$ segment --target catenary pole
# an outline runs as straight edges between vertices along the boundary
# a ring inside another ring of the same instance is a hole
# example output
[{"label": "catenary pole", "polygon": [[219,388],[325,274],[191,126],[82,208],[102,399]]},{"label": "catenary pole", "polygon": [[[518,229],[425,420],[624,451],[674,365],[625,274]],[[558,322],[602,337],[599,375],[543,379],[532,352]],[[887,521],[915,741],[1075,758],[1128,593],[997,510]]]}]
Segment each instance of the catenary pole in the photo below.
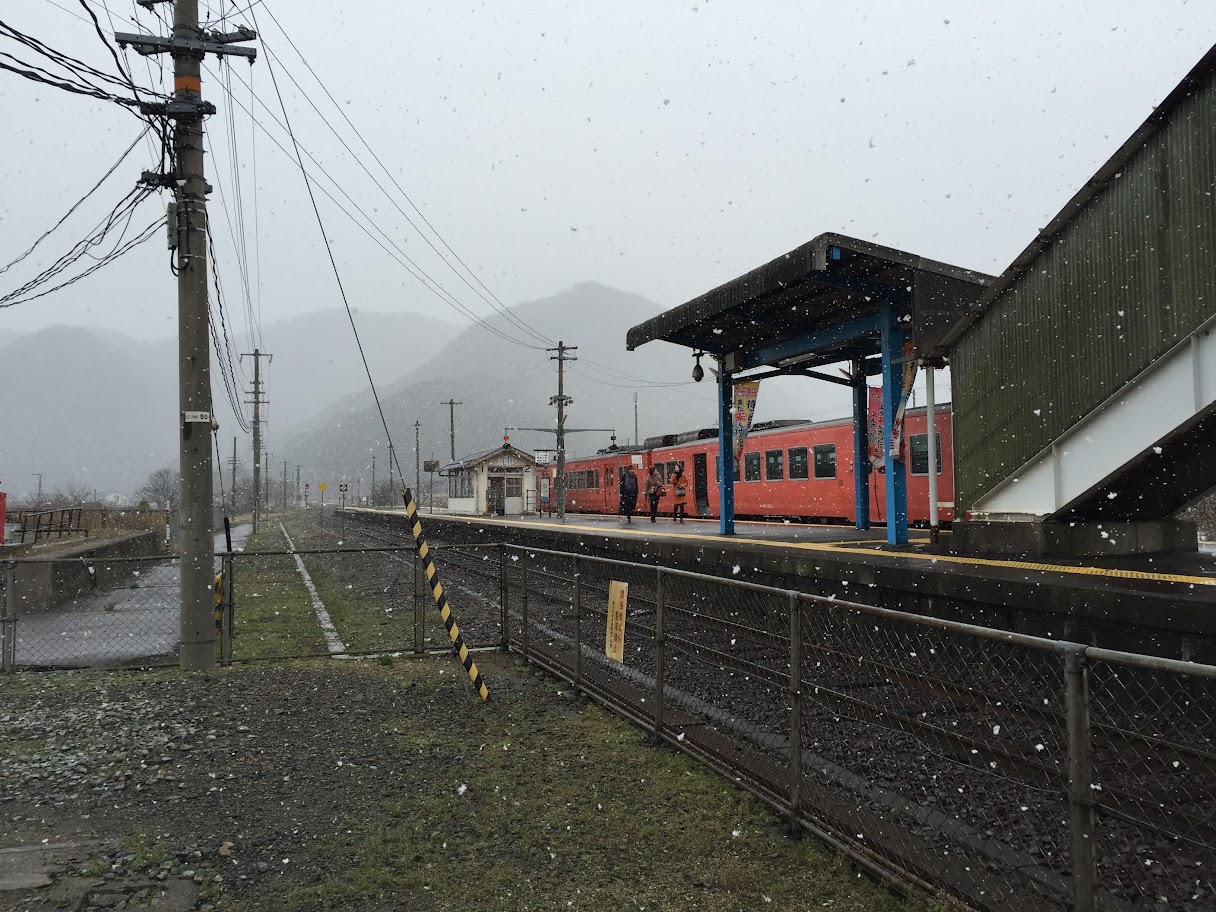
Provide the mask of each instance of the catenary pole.
[{"label": "catenary pole", "polygon": [[567,346],[560,339],[557,348],[546,350],[558,352],[549,359],[558,361],[558,394],[550,399],[550,405],[555,405],[557,409],[557,426],[556,430],[557,452],[556,487],[558,514],[559,522],[565,522],[566,507],[565,454],[565,407],[574,401],[564,393],[564,362],[578,360],[567,352],[577,351],[577,346]]},{"label": "catenary pole", "polygon": [[456,462],[455,429],[455,423],[454,410],[456,406],[463,405],[463,402],[452,399],[439,404],[449,406],[450,414],[450,444],[451,458],[452,462]]},{"label": "catenary pole", "polygon": [[940,532],[938,497],[938,473],[936,417],[935,375],[936,369],[930,362],[925,364],[926,391],[926,434],[928,458],[928,488],[931,543],[938,544]]},{"label": "catenary pole", "polygon": [[416,461],[416,474],[414,491],[417,492],[420,488],[420,473],[421,469],[420,452],[420,423],[417,419],[415,423],[416,439],[415,449]]}]

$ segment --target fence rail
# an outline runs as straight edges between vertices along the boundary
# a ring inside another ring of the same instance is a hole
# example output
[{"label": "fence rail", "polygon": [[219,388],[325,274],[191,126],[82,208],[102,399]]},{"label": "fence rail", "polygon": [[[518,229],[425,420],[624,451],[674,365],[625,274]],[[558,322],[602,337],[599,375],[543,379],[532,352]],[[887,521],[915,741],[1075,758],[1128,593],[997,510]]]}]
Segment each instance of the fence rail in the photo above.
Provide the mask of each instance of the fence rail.
[{"label": "fence rail", "polygon": [[[435,548],[454,611],[470,646],[508,648],[560,676],[670,744],[711,764],[865,867],[981,910],[1071,909],[1089,912],[1216,908],[1216,668],[1038,638],[833,598],[601,557],[499,544]],[[221,662],[333,653],[320,619],[322,608],[344,653],[423,652],[450,648],[412,551],[371,537],[369,547],[314,547],[216,555],[221,581],[217,642]],[[154,559],[8,561],[0,629],[0,665],[17,666],[172,662],[177,642],[177,561]],[[626,582],[629,593],[623,661],[605,655],[611,582]]]}]

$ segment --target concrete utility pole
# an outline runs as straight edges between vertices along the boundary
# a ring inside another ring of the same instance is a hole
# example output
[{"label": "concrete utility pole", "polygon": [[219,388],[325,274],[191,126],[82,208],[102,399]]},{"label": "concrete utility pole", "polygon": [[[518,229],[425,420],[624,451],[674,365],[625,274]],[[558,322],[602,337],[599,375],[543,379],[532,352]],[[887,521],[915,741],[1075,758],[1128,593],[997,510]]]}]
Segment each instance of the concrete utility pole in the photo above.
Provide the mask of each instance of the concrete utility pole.
[{"label": "concrete utility pole", "polygon": [[393,483],[395,459],[394,446],[390,441],[389,448],[389,495],[390,499],[389,504],[391,507],[395,502],[395,493],[393,489]]},{"label": "concrete utility pole", "polygon": [[375,467],[376,459],[375,454],[373,454],[371,464],[371,489],[369,499],[369,506],[376,506],[375,471]]},{"label": "concrete utility pole", "polygon": [[298,508],[300,504],[300,479],[301,465],[296,465],[296,476],[294,500],[296,508]]},{"label": "concrete utility pole", "polygon": [[558,394],[549,400],[549,404],[557,407],[557,425],[556,430],[557,452],[556,487],[559,522],[564,522],[566,513],[565,448],[565,406],[573,404],[573,400],[564,394],[564,362],[578,360],[566,353],[577,350],[577,346],[567,346],[560,339],[557,348],[546,350],[558,352],[549,359],[558,361]]},{"label": "concrete utility pole", "polygon": [[141,102],[141,113],[173,119],[176,172],[167,175],[145,172],[141,182],[173,190],[176,233],[170,233],[169,244],[177,250],[179,336],[179,402],[181,426],[179,462],[181,480],[180,509],[181,566],[180,577],[179,664],[184,670],[214,667],[216,657],[212,591],[214,575],[212,412],[209,355],[207,236],[206,182],[204,178],[203,116],[216,113],[214,106],[201,100],[201,60],[206,53],[239,55],[254,59],[256,49],[230,46],[235,42],[252,40],[257,35],[245,27],[233,33],[204,33],[198,26],[198,0],[175,0],[172,38],[136,33],[114,33],[119,46],[132,45],[140,54],[171,53],[174,61],[174,96],[169,102]]},{"label": "concrete utility pole", "polygon": [[415,424],[416,438],[415,452],[416,458],[416,474],[414,492],[415,502],[418,502],[420,483],[420,473],[421,469],[420,452],[420,422],[416,420]]},{"label": "concrete utility pole", "polygon": [[282,508],[285,513],[287,510],[287,469],[288,463],[284,460],[283,465],[282,499]]},{"label": "concrete utility pole", "polygon": [[639,445],[638,407],[638,395],[636,391],[633,394],[634,418],[634,445]]},{"label": "concrete utility pole", "polygon": [[241,358],[251,357],[254,361],[253,399],[245,402],[253,405],[252,429],[253,433],[253,509],[252,530],[255,534],[259,531],[262,505],[263,472],[261,430],[261,407],[263,396],[260,367],[262,357],[271,360],[273,356],[262,352],[255,348],[254,352],[241,354]]},{"label": "concrete utility pole", "polygon": [[237,455],[237,438],[234,434],[233,447],[233,454],[229,461],[231,472],[232,510],[231,515],[235,516],[237,512],[237,498],[236,473],[239,462]]},{"label": "concrete utility pole", "polygon": [[450,439],[451,461],[456,462],[455,429],[454,408],[458,405],[463,405],[462,401],[449,400],[439,404],[449,406],[450,412]]}]

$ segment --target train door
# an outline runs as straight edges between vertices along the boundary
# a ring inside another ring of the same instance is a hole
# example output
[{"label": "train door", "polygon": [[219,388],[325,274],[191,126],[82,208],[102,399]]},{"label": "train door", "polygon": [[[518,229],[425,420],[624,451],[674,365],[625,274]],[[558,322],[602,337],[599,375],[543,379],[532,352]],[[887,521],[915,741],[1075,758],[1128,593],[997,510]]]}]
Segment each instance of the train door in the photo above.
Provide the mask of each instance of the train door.
[{"label": "train door", "polygon": [[696,515],[703,517],[709,516],[710,510],[708,499],[708,486],[707,453],[695,453],[693,457],[693,490],[695,501]]}]

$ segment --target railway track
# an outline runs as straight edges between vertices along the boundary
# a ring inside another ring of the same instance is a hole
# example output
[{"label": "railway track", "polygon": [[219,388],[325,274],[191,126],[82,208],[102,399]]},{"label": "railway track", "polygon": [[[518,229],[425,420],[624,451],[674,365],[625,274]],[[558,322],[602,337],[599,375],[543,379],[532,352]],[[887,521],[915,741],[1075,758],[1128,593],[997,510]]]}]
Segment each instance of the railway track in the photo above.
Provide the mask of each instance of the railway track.
[{"label": "railway track", "polygon": [[[1011,886],[983,900],[957,889],[972,904],[994,909],[1025,907],[1024,888],[1063,909],[1071,861],[1067,825],[1067,736],[1058,657],[986,641],[965,641],[934,630],[883,628],[840,607],[809,614],[802,639],[804,709],[801,724],[802,763],[811,779],[857,813],[836,823],[845,830],[862,813],[898,815],[920,840],[921,855],[890,859],[931,881],[950,853],[969,856],[977,867],[1005,876]],[[1095,801],[1103,843],[1111,849],[1098,860],[1106,908],[1144,908],[1136,900],[1151,895],[1171,909],[1212,909],[1207,871],[1216,863],[1216,724],[1211,681],[1193,678],[1191,693],[1177,693],[1145,671],[1096,669],[1098,709],[1094,723]],[[759,765],[790,765],[789,615],[778,600],[758,601],[733,592],[669,581],[664,593],[666,677],[674,702],[693,708],[704,726],[745,742]],[[519,640],[525,588],[533,638],[573,650],[572,562],[539,554],[508,563],[513,638]],[[654,568],[610,569],[630,582],[629,644],[624,667],[643,692],[653,684],[656,583]],[[439,547],[447,582],[489,605],[500,598],[498,561],[477,550]],[[589,656],[587,629],[605,622],[607,567],[587,560],[580,571],[583,652]],[[379,530],[360,529],[369,541],[390,542]],[[1144,874],[1172,863],[1179,874]]]}]

